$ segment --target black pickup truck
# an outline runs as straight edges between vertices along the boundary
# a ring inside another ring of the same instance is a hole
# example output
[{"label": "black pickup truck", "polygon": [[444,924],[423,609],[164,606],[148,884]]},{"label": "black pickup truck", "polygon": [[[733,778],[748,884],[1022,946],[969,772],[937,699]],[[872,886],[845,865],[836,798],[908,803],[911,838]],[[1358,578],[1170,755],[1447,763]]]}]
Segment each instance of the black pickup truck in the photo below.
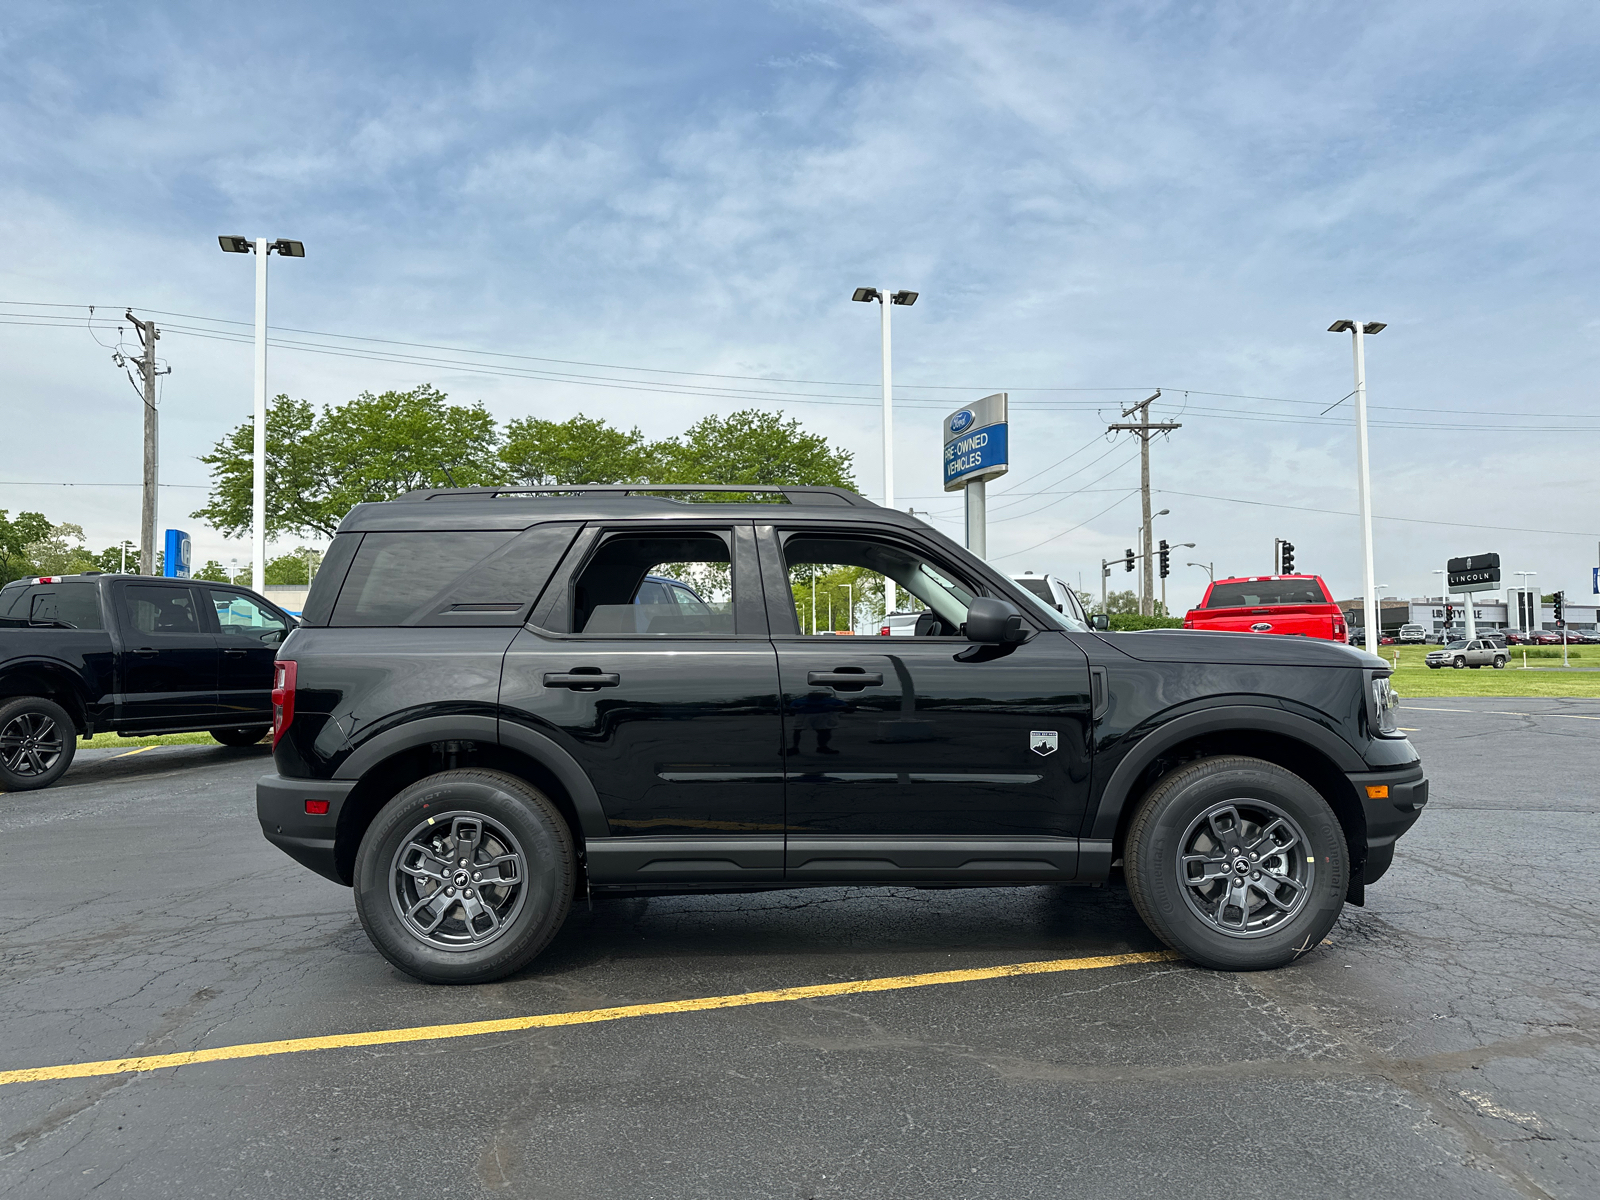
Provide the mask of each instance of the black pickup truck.
[{"label": "black pickup truck", "polygon": [[111,731],[125,736],[208,730],[223,745],[251,745],[267,733],[271,719],[269,698],[274,656],[294,621],[259,595],[236,586],[181,579],[89,574],[19,580],[0,589],[0,792],[44,788],[59,779],[71,764],[79,736]]},{"label": "black pickup truck", "polygon": [[[1331,641],[1180,631],[1104,633],[1042,601],[920,521],[837,488],[596,487],[429,491],[355,508],[342,524],[275,667],[273,773],[257,784],[258,813],[266,838],[310,868],[354,888],[357,912],[374,945],[398,967],[428,981],[467,982],[499,978],[527,964],[559,929],[574,896],[860,885],[935,887],[1104,883],[1121,867],[1140,914],[1161,938],[1196,962],[1231,970],[1281,966],[1319,942],[1346,902],[1361,903],[1427,800],[1428,780],[1396,717],[1386,661]],[[920,609],[913,637],[818,635],[818,608],[871,600],[878,610]],[[646,590],[653,578],[689,586]]]}]

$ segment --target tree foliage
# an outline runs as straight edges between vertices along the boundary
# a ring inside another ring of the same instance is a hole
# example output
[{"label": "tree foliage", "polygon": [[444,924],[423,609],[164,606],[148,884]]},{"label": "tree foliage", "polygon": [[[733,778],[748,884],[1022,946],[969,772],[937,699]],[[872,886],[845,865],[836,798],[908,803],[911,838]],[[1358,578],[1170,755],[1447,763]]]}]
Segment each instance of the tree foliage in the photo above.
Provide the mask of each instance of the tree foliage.
[{"label": "tree foliage", "polygon": [[805,432],[797,419],[786,420],[779,414],[751,408],[723,416],[711,415],[700,420],[680,437],[656,444],[660,472],[651,482],[676,483],[769,484],[808,484],[853,488],[852,453],[832,447],[825,437]]},{"label": "tree foliage", "polygon": [[28,548],[49,534],[53,526],[43,514],[35,512],[22,512],[14,519],[9,518],[7,510],[0,510],[0,585],[35,574],[28,553]]},{"label": "tree foliage", "polygon": [[[348,404],[317,410],[307,402],[278,395],[268,409],[266,466],[267,486],[266,533],[270,538],[285,533],[332,535],[343,516],[359,502],[391,499],[416,488],[501,483],[501,465],[496,456],[500,438],[494,419],[480,403],[470,406],[448,405],[446,395],[427,384],[405,392],[363,393]],[[234,429],[200,460],[212,469],[212,493],[208,505],[192,514],[232,537],[251,529],[251,492],[253,473],[253,424],[247,421]]]},{"label": "tree foliage", "polygon": [[536,485],[650,482],[658,456],[637,427],[626,431],[612,427],[602,419],[590,418],[581,413],[561,423],[532,417],[509,421],[504,443],[497,455],[507,470],[506,481]]}]

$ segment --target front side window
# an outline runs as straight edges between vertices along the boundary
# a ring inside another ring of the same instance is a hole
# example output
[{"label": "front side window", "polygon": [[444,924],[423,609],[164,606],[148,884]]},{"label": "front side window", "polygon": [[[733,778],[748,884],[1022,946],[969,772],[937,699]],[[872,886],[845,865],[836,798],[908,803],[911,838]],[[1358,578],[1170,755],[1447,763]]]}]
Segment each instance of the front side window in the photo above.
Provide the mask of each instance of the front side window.
[{"label": "front side window", "polygon": [[886,612],[917,614],[916,636],[958,636],[976,592],[953,571],[907,544],[886,540],[794,532],[783,542],[783,552],[799,626],[803,633],[843,635],[880,632]]},{"label": "front side window", "polygon": [[286,633],[286,624],[283,619],[242,594],[229,591],[210,590],[209,595],[214,606],[222,635],[226,639],[240,643],[253,642],[275,647],[282,642]]},{"label": "front side window", "polygon": [[126,594],[133,626],[136,630],[148,634],[197,634],[202,630],[193,596],[187,588],[181,588],[149,585],[128,585]]},{"label": "front side window", "polygon": [[713,636],[734,634],[734,586],[728,537],[715,531],[677,534],[615,534],[603,540],[572,583],[567,628],[574,633],[590,636],[646,635],[651,636]]}]

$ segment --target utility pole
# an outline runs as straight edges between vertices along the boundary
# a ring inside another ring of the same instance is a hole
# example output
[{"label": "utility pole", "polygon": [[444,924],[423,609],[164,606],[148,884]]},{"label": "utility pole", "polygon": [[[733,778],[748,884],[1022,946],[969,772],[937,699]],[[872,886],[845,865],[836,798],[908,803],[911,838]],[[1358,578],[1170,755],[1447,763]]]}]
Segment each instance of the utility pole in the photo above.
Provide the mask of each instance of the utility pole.
[{"label": "utility pole", "polygon": [[161,334],[154,322],[140,321],[129,309],[125,315],[139,333],[143,352],[135,362],[140,369],[144,407],[144,445],[139,574],[155,575],[155,549],[159,463],[158,418],[156,399],[156,343]]},{"label": "utility pole", "polygon": [[1121,423],[1108,425],[1108,432],[1127,431],[1136,433],[1141,439],[1142,544],[1143,568],[1140,610],[1142,615],[1152,615],[1154,588],[1152,560],[1152,525],[1149,455],[1150,439],[1155,433],[1168,433],[1182,426],[1177,422],[1151,423],[1148,407],[1162,394],[1158,388],[1151,397],[1123,411],[1124,420],[1136,413],[1140,414],[1140,421],[1136,424]]}]

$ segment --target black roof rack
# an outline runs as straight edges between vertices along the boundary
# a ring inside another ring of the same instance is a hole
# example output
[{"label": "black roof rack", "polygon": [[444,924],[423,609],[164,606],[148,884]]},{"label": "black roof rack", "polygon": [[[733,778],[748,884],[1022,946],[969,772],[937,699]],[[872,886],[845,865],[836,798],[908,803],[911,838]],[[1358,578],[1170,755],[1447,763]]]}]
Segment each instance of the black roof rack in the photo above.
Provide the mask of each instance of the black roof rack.
[{"label": "black roof rack", "polygon": [[746,484],[574,484],[570,485],[420,489],[411,491],[397,498],[407,500],[422,500],[552,496],[625,496],[665,493],[697,494],[706,493],[778,493],[791,504],[847,505],[854,507],[875,507],[871,501],[847,489],[827,486]]}]

